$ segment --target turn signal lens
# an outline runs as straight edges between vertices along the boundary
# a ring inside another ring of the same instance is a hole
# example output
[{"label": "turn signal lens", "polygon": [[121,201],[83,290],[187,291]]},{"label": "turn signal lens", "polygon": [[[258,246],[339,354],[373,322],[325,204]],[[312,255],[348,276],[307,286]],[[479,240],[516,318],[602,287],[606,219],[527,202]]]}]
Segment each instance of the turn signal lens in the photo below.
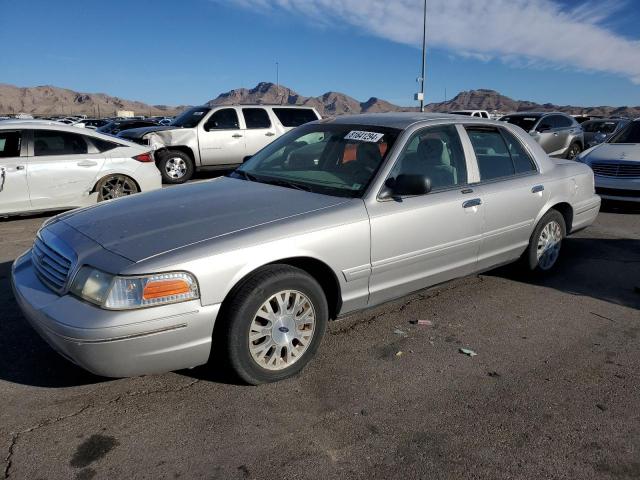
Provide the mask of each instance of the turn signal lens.
[{"label": "turn signal lens", "polygon": [[140,162],[146,163],[153,162],[154,162],[153,152],[147,152],[135,156],[133,157],[132,158]]},{"label": "turn signal lens", "polygon": [[185,280],[180,279],[170,280],[157,280],[148,282],[144,288],[142,296],[143,300],[148,300],[161,298],[169,296],[187,294],[191,291],[190,286]]}]

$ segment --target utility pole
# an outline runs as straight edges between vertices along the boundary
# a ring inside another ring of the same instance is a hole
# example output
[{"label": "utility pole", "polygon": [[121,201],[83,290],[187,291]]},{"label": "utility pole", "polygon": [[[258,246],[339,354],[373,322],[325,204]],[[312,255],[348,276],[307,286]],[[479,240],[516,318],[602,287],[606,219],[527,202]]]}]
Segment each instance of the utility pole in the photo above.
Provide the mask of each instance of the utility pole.
[{"label": "utility pole", "polygon": [[276,80],[277,94],[277,98],[280,99],[279,80],[279,62],[276,61]]},{"label": "utility pole", "polygon": [[424,112],[425,73],[426,63],[426,41],[427,19],[427,0],[424,0],[423,21],[423,34],[422,57],[422,67],[420,81],[420,92],[417,96],[420,101],[420,111]]}]

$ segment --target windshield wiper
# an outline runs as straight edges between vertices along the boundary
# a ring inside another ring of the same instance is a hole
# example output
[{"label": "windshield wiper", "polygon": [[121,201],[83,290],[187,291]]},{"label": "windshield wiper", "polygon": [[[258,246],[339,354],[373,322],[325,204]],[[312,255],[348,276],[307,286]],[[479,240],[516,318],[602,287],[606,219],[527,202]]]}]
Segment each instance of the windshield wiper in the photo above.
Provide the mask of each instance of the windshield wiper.
[{"label": "windshield wiper", "polygon": [[242,170],[237,169],[232,172],[228,175],[230,176],[234,176],[235,178],[239,177],[249,181],[257,182],[258,180],[256,176],[252,174]]},{"label": "windshield wiper", "polygon": [[281,179],[261,179],[260,182],[263,183],[290,188],[301,190],[309,192],[313,192],[312,191],[311,187]]}]

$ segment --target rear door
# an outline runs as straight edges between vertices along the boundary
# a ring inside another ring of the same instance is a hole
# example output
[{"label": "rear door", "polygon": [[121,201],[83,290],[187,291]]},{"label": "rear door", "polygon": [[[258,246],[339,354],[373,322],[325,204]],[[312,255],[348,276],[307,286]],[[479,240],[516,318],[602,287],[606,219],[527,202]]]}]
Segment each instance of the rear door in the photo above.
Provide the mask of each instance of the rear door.
[{"label": "rear door", "polygon": [[197,128],[201,160],[201,165],[206,166],[235,165],[241,163],[246,155],[245,132],[241,127],[237,110],[234,106],[213,111],[205,121],[200,123]]},{"label": "rear door", "polygon": [[35,129],[32,132],[33,143],[29,151],[28,166],[28,180],[32,205],[34,209],[45,209],[81,205],[94,186],[105,161],[105,156],[97,150],[85,135],[61,130]]},{"label": "rear door", "polygon": [[483,270],[516,259],[525,249],[534,226],[535,219],[546,202],[547,196],[541,177],[531,154],[517,137],[508,130],[503,128],[484,126],[467,126],[466,131],[473,147],[477,162],[480,178],[480,184],[472,186],[481,190],[483,202],[484,223],[478,258],[478,270]]},{"label": "rear door", "polygon": [[274,140],[276,136],[276,131],[275,126],[265,108],[257,108],[243,107],[242,110],[245,126],[245,140],[247,155],[252,155],[263,148]]},{"label": "rear door", "polygon": [[25,211],[30,209],[30,205],[29,192],[27,178],[27,143],[24,139],[24,132],[17,130],[0,130],[0,214]]}]

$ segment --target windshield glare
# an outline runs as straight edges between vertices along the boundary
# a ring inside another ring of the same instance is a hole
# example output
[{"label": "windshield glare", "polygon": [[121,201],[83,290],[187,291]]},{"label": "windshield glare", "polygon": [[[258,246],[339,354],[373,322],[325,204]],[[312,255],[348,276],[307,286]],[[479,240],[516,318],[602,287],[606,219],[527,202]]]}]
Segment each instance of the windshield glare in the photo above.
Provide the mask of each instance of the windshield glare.
[{"label": "windshield glare", "polygon": [[612,137],[609,143],[628,144],[635,144],[640,143],[640,121],[634,121],[629,124],[616,135]]},{"label": "windshield glare", "polygon": [[524,116],[518,115],[520,116],[510,116],[502,117],[500,120],[516,125],[528,132],[534,129],[535,124],[537,123],[540,117],[528,116]]},{"label": "windshield glare", "polygon": [[232,177],[308,190],[317,193],[355,198],[362,196],[397,139],[400,130],[373,126],[314,124],[297,128],[274,142],[259,152],[233,173]]},{"label": "windshield glare", "polygon": [[174,119],[170,124],[170,125],[178,127],[189,128],[194,128],[210,110],[210,108],[204,107],[194,107],[184,112]]}]

